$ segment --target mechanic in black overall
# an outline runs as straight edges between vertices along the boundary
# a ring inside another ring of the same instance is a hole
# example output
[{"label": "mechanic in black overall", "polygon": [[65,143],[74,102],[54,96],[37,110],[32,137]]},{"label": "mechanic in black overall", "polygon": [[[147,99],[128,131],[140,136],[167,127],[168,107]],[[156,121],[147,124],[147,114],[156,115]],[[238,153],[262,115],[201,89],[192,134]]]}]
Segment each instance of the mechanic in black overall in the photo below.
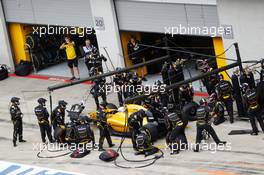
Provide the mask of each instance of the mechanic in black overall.
[{"label": "mechanic in black overall", "polygon": [[193,87],[189,84],[186,84],[182,85],[179,89],[179,98],[181,107],[183,107],[187,104],[193,101],[194,92]]},{"label": "mechanic in black overall", "polygon": [[233,89],[232,84],[228,81],[223,79],[223,77],[221,74],[220,78],[221,78],[220,82],[216,85],[216,92],[219,100],[223,102],[225,106],[227,111],[230,118],[230,123],[232,123],[234,122],[233,109]]},{"label": "mechanic in black overall", "polygon": [[[95,140],[94,133],[90,126],[89,122],[90,122],[89,118],[86,116],[79,116],[79,117],[73,126],[74,133],[75,137],[74,140],[77,145],[78,143],[78,149],[74,150],[70,157],[75,158],[81,158],[89,154],[91,150],[91,149],[95,147]],[[90,145],[91,144],[93,145]]]},{"label": "mechanic in black overall", "polygon": [[43,143],[46,143],[46,134],[50,142],[52,143],[54,142],[52,136],[51,132],[51,128],[49,120],[49,114],[46,108],[46,106],[45,104],[47,100],[43,98],[39,98],[38,101],[39,105],[34,109],[35,115],[37,116],[38,122],[40,128],[41,138]]},{"label": "mechanic in black overall", "polygon": [[[90,92],[93,95],[97,109],[97,111],[100,107],[99,102],[99,97],[101,97],[103,101],[103,103],[107,104],[106,89],[106,79],[104,78],[101,78],[93,80],[94,84],[91,89]],[[91,70],[91,75],[93,76],[101,74],[101,72],[97,72],[97,70],[93,68]]]},{"label": "mechanic in black overall", "polygon": [[177,113],[171,113],[165,117],[165,123],[167,127],[168,133],[166,137],[166,141],[171,150],[171,155],[173,154],[177,154],[179,153],[181,149],[187,149],[188,147],[187,139],[185,133],[185,126],[186,126],[183,122],[180,117]]},{"label": "mechanic in black overall", "polygon": [[104,151],[103,146],[104,141],[106,137],[106,139],[108,143],[109,147],[113,147],[115,145],[112,142],[111,136],[110,134],[109,127],[107,123],[107,115],[105,111],[106,107],[107,104],[103,102],[104,103],[100,103],[99,108],[97,110],[97,125],[99,129],[100,133],[99,144],[99,151]]},{"label": "mechanic in black overall", "polygon": [[[124,93],[122,88],[124,87],[125,83],[126,79],[125,81],[126,78],[124,73],[118,73],[120,74],[115,74],[113,78],[113,81],[119,88],[117,93],[118,97],[119,105],[122,106],[123,106],[124,100],[123,102],[124,97],[123,95]],[[117,67],[116,70],[117,71],[121,70],[121,68],[119,67]]]},{"label": "mechanic in black overall", "polygon": [[19,106],[20,103],[19,102],[20,98],[16,97],[12,97],[11,100],[10,113],[14,128],[13,133],[13,146],[16,147],[17,145],[16,143],[17,139],[17,135],[19,138],[19,142],[25,142],[27,141],[23,140],[23,122],[22,120],[23,114],[20,109]]},{"label": "mechanic in black overall", "polygon": [[224,104],[220,101],[217,99],[217,97],[216,93],[212,93],[209,98],[209,102],[208,105],[210,108],[210,113],[211,115],[214,119],[213,123],[215,124],[213,125],[218,125],[226,121],[226,118],[224,116],[225,109],[224,108]]},{"label": "mechanic in black overall", "polygon": [[256,124],[256,118],[262,130],[264,133],[264,125],[262,117],[263,113],[262,112],[259,104],[258,101],[257,93],[255,89],[250,89],[249,85],[246,83],[245,82],[242,86],[243,90],[244,88],[245,93],[243,96],[246,104],[247,114],[250,120],[250,122],[252,127],[252,131],[251,135],[258,135],[259,130]]},{"label": "mechanic in black overall", "polygon": [[226,142],[224,141],[220,141],[220,140],[217,135],[215,131],[211,125],[210,122],[210,110],[208,106],[207,102],[205,99],[201,99],[199,103],[200,103],[200,105],[197,109],[196,114],[197,120],[196,124],[197,128],[196,142],[196,146],[194,150],[194,152],[199,152],[200,148],[199,146],[203,138],[203,134],[202,134],[204,130],[208,132],[212,137],[216,143],[217,144],[226,144]]},{"label": "mechanic in black overall", "polygon": [[139,134],[140,134],[139,130],[143,125],[143,119],[145,116],[145,112],[144,110],[140,110],[138,111],[133,113],[129,116],[128,121],[129,130],[131,133],[131,139],[133,146],[134,150],[138,151],[137,145],[136,143],[136,139]]},{"label": "mechanic in black overall", "polygon": [[51,122],[54,130],[61,125],[65,126],[65,113],[66,107],[68,103],[63,100],[61,100],[58,102],[58,106],[53,110],[52,115]]}]

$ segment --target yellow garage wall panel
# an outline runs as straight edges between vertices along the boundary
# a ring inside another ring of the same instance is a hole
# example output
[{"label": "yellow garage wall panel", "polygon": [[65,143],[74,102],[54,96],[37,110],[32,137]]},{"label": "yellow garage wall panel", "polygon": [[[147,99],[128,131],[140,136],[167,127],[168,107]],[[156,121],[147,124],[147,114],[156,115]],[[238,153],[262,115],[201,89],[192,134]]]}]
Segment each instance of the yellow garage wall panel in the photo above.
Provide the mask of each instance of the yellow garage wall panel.
[{"label": "yellow garage wall panel", "polygon": [[21,60],[29,61],[30,59],[29,54],[25,51],[25,47],[26,35],[32,32],[32,27],[26,25],[14,23],[10,23],[8,28],[9,28],[10,37],[11,41],[12,50],[14,55],[16,65],[17,63],[18,65]]},{"label": "yellow garage wall panel", "polygon": [[[215,53],[216,56],[223,57],[221,58],[216,58],[218,68],[219,68],[223,67],[227,65],[227,63],[226,59],[222,59],[222,58],[226,58],[224,51],[225,52],[223,41],[221,37],[214,37],[213,40],[214,47]],[[227,76],[226,72],[221,72],[222,75],[223,73],[224,79],[228,80],[226,79],[229,79],[228,74]]]},{"label": "yellow garage wall panel", "polygon": [[[136,37],[137,40],[140,40],[141,36],[139,32],[121,32],[120,34],[121,38],[122,46],[124,54],[124,59],[126,67],[129,67],[133,65],[131,60],[129,59],[127,45],[132,35]],[[138,75],[143,76],[147,74],[147,69],[145,65],[144,68],[144,75],[142,75],[142,72],[138,69],[137,71]]]}]

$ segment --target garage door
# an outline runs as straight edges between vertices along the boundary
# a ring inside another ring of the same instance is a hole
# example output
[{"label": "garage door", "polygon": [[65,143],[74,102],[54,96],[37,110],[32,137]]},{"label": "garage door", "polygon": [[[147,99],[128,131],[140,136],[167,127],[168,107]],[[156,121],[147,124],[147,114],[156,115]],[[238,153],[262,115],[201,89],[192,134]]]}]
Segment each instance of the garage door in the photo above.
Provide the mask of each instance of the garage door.
[{"label": "garage door", "polygon": [[5,16],[7,22],[24,23],[29,24],[48,24],[53,25],[74,26],[92,26],[93,23],[91,11],[90,2],[89,0],[2,0]]},{"label": "garage door", "polygon": [[216,5],[196,4],[170,3],[146,2],[142,2],[130,0],[115,0],[117,15],[120,29],[127,31],[132,31],[153,32],[164,33],[166,27],[182,26],[197,27],[206,27],[218,26],[219,24],[217,9]]}]

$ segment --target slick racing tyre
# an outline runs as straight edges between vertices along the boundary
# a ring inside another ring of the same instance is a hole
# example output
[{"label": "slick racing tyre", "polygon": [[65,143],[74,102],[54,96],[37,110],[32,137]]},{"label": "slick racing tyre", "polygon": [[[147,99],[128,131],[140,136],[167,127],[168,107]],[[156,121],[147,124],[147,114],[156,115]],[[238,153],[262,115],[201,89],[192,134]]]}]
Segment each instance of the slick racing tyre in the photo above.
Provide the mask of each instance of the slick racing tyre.
[{"label": "slick racing tyre", "polygon": [[144,128],[149,132],[151,137],[151,141],[154,142],[158,140],[159,138],[159,134],[157,126],[158,128],[158,124],[154,122],[150,122],[152,123],[148,123],[142,127]]},{"label": "slick racing tyre", "polygon": [[191,102],[187,104],[183,107],[182,112],[182,118],[184,122],[192,121],[196,121],[196,110],[198,106],[199,105],[195,102]]}]

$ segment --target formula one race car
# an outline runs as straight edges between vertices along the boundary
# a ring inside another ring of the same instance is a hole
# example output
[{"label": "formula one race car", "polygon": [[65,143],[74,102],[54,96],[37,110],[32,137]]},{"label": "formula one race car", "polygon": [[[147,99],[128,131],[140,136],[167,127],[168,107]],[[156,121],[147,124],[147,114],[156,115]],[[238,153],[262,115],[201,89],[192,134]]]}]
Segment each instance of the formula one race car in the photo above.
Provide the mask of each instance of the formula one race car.
[{"label": "formula one race car", "polygon": [[[155,141],[160,138],[165,136],[167,132],[166,129],[165,124],[163,121],[164,116],[162,115],[156,116],[160,119],[156,120],[155,119],[155,118],[150,111],[144,107],[140,105],[133,104],[129,104],[124,107],[117,108],[114,104],[108,103],[105,110],[103,111],[106,113],[107,117],[107,122],[110,128],[112,135],[123,136],[130,136],[130,133],[128,125],[128,120],[131,114],[140,110],[144,110],[145,111],[147,115],[143,120],[143,127],[149,131],[152,137],[152,141]],[[91,112],[87,115],[95,122],[97,118],[97,114],[95,110],[94,112]]]}]

